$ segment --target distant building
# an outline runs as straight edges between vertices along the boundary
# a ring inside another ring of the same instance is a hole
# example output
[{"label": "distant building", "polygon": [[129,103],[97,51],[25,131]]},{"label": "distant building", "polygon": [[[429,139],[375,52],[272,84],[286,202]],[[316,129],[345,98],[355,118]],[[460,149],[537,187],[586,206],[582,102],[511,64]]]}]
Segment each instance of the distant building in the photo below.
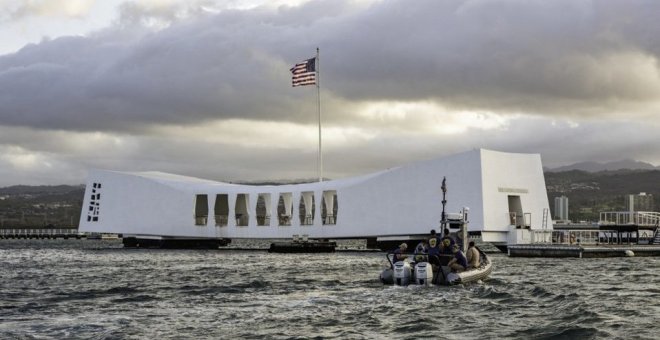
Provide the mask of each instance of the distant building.
[{"label": "distant building", "polygon": [[636,211],[654,211],[654,199],[652,194],[648,194],[644,192],[640,192],[642,193],[636,194],[625,195],[625,206],[627,210],[631,212]]},{"label": "distant building", "polygon": [[555,197],[554,200],[554,219],[556,220],[567,221],[569,220],[568,213],[568,197],[562,195],[561,197]]}]

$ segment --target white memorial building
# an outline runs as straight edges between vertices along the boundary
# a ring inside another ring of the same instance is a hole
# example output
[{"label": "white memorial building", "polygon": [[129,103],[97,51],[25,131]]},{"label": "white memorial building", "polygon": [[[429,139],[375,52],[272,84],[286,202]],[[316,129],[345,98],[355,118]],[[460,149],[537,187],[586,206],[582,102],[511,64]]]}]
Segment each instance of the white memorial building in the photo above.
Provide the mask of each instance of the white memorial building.
[{"label": "white memorial building", "polygon": [[418,162],[362,176],[304,184],[256,186],[225,183],[158,172],[121,172],[91,169],[87,182],[79,229],[83,232],[115,233],[142,238],[197,239],[237,239],[241,238],[290,239],[296,235],[305,235],[311,239],[376,238],[387,240],[406,240],[428,235],[430,229],[439,230],[442,211],[442,179],[448,180],[446,213],[457,213],[465,207],[469,208],[469,233],[481,235],[483,241],[501,245],[508,244],[510,231],[515,229],[552,230],[552,220],[547,217],[549,207],[540,155],[509,153],[479,149],[442,158]]}]

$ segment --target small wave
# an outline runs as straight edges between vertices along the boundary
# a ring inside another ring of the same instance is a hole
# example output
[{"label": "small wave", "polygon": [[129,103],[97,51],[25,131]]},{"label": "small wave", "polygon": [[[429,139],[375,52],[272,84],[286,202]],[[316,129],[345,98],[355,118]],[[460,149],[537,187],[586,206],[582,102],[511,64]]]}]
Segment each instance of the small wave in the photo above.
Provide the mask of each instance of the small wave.
[{"label": "small wave", "polygon": [[138,289],[133,288],[129,287],[114,287],[104,291],[108,294],[130,294],[138,292]]},{"label": "small wave", "polygon": [[492,278],[488,278],[485,282],[487,282],[488,285],[497,286],[503,285],[502,286],[511,284],[510,283],[510,282],[506,280],[501,278],[491,277]]},{"label": "small wave", "polygon": [[570,296],[573,294],[564,295],[566,294],[560,294],[555,296],[554,296],[552,300],[550,301],[557,302],[569,301],[575,298],[573,297],[575,296]]},{"label": "small wave", "polygon": [[325,319],[321,319],[321,320],[314,323],[313,326],[322,327],[329,327],[336,326],[340,325],[341,321],[337,319],[331,318],[327,318]]},{"label": "small wave", "polygon": [[290,282],[293,284],[311,285],[317,283],[318,281],[313,279],[303,278],[301,279],[297,278],[294,276]]},{"label": "small wave", "polygon": [[625,289],[621,287],[617,287],[616,286],[612,287],[602,288],[603,291],[611,291],[615,292],[616,291],[620,291],[625,290]]},{"label": "small wave", "polygon": [[0,310],[9,310],[18,308],[21,306],[15,305],[1,305],[0,308]]},{"label": "small wave", "polygon": [[586,327],[575,326],[565,329],[561,329],[553,332],[549,332],[545,331],[539,338],[544,340],[575,339],[599,339],[608,338],[609,334],[600,330],[596,328],[590,327]]},{"label": "small wave", "polygon": [[52,297],[45,299],[46,301],[54,303],[62,302],[66,301],[83,300],[95,299],[101,296],[105,295],[103,291],[97,290],[88,290],[90,291],[68,292],[63,292],[57,293]]},{"label": "small wave", "polygon": [[47,305],[34,302],[29,302],[24,305],[20,306],[16,309],[19,313],[29,313],[31,312],[44,310],[49,308],[49,306]]},{"label": "small wave", "polygon": [[187,285],[183,285],[179,287],[178,286],[178,290],[185,291],[195,291],[200,289],[203,287],[196,285],[191,285],[185,284]]},{"label": "small wave", "polygon": [[111,300],[111,302],[116,303],[128,303],[143,302],[147,302],[157,300],[159,299],[155,297],[150,295],[137,295],[137,296],[122,298],[115,299]]},{"label": "small wave", "polygon": [[531,294],[531,295],[536,297],[543,298],[553,296],[555,295],[544,288],[539,286],[536,286],[532,289]]},{"label": "small wave", "polygon": [[266,288],[271,286],[271,285],[268,281],[260,280],[253,280],[247,283],[242,283],[233,285],[232,287],[239,288]]},{"label": "small wave", "polygon": [[336,280],[327,280],[319,282],[320,285],[324,287],[330,287],[341,286],[345,286],[346,284],[340,280],[338,279],[334,279]]},{"label": "small wave", "polygon": [[223,270],[224,268],[216,266],[201,266],[194,269],[194,272],[205,272],[214,271]]},{"label": "small wave", "polygon": [[423,318],[412,321],[403,323],[394,328],[393,331],[395,333],[399,333],[408,335],[415,334],[423,330],[427,333],[433,331],[440,330],[437,321],[426,318]]},{"label": "small wave", "polygon": [[512,299],[516,298],[511,294],[507,292],[499,291],[496,290],[491,287],[485,287],[484,289],[480,289],[476,291],[476,296],[480,298],[485,298],[498,300],[507,299]]},{"label": "small wave", "polygon": [[243,293],[247,291],[258,290],[262,290],[266,288],[270,288],[272,286],[269,282],[262,280],[253,280],[251,281],[232,284],[224,286],[209,286],[187,285],[179,287],[178,290],[184,292],[189,295],[203,295],[228,294]]}]

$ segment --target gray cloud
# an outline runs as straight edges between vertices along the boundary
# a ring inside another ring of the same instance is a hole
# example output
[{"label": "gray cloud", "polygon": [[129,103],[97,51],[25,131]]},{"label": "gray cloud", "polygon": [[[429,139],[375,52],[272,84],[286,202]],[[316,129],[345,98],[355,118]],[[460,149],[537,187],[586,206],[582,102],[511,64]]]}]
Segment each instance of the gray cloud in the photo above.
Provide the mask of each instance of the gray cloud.
[{"label": "gray cloud", "polygon": [[[95,167],[122,170],[159,170],[221,180],[240,180],[315,177],[315,142],[304,135],[315,129],[316,111],[315,88],[290,88],[289,66],[312,56],[320,45],[324,125],[347,135],[329,136],[325,151],[327,177],[340,178],[479,147],[519,152],[541,153],[549,167],[584,160],[612,160],[634,158],[658,164],[660,157],[653,146],[658,145],[656,112],[660,107],[660,25],[652,14],[660,12],[660,3],[653,1],[567,1],[533,2],[508,0],[488,1],[382,1],[366,6],[347,1],[311,1],[301,6],[261,7],[249,10],[223,9],[214,14],[204,10],[205,1],[164,8],[146,8],[131,4],[122,5],[116,25],[80,37],[62,37],[27,46],[15,53],[0,56],[0,155],[1,184],[45,182],[83,182],[84,169]],[[277,133],[264,122],[286,125],[291,131],[269,143],[262,141]],[[214,123],[248,121],[255,125],[220,126]],[[258,146],[237,138],[210,138],[224,135],[259,140]],[[184,137],[172,133],[176,126],[188,132]],[[262,173],[265,163],[272,171]]]},{"label": "gray cloud", "polygon": [[[400,3],[388,3],[363,13],[345,25],[345,34],[332,37],[330,45],[337,45],[333,56],[340,60],[328,74],[331,79],[337,78],[342,93],[357,99],[361,97],[416,99],[429,97],[460,107],[555,113],[564,113],[568,109],[576,110],[597,108],[598,113],[609,113],[610,100],[629,102],[658,101],[657,37],[655,42],[643,39],[658,35],[659,26],[647,13],[658,11],[660,4],[649,2],[627,2],[625,24],[613,18],[619,3],[567,1],[538,2],[502,1],[428,1],[423,5],[402,7]],[[644,65],[651,74],[640,74],[636,70]],[[348,35],[351,30],[355,36],[346,43],[341,37]],[[340,46],[350,44],[352,53],[346,54]],[[648,65],[632,64],[646,61]]]},{"label": "gray cloud", "polygon": [[[221,117],[281,121],[311,121],[307,112],[315,107],[308,91],[289,88],[288,66],[313,55],[315,46],[322,46],[322,87],[329,97],[345,102],[369,100],[430,100],[452,108],[569,115],[582,114],[596,115],[611,114],[621,110],[638,111],[647,103],[660,101],[660,75],[658,68],[660,25],[649,13],[660,11],[658,2],[574,1],[532,2],[506,1],[428,1],[390,1],[377,3],[365,9],[343,1],[315,1],[299,7],[262,8],[246,11],[227,10],[217,14],[203,14],[175,22],[168,28],[153,33],[134,25],[121,25],[84,37],[65,37],[26,47],[16,53],[0,57],[0,120],[1,124],[81,130],[129,130],[153,123],[192,124]],[[150,14],[124,6],[124,12],[133,23]],[[345,122],[351,113],[336,107],[335,119]],[[169,18],[161,9],[155,16]]]},{"label": "gray cloud", "polygon": [[[314,140],[305,140],[289,145],[278,145],[276,140],[270,145],[246,145],[221,141],[207,141],[204,136],[173,136],[168,134],[134,135],[66,132],[3,127],[0,131],[0,186],[16,184],[57,184],[64,183],[77,184],[83,182],[87,169],[98,168],[126,171],[148,171],[155,170],[223,181],[312,178],[316,175],[316,152]],[[464,134],[419,134],[383,132],[370,138],[351,138],[349,145],[337,145],[329,140],[324,151],[325,177],[340,178],[378,171],[416,161],[483,147],[511,152],[540,153],[546,166],[553,167],[586,160],[612,161],[630,157],[660,165],[660,158],[655,147],[660,144],[660,140],[655,127],[641,122],[620,121],[610,122],[559,123],[550,118],[520,116],[501,128],[489,130],[469,129]],[[630,143],[621,143],[625,139]]]}]

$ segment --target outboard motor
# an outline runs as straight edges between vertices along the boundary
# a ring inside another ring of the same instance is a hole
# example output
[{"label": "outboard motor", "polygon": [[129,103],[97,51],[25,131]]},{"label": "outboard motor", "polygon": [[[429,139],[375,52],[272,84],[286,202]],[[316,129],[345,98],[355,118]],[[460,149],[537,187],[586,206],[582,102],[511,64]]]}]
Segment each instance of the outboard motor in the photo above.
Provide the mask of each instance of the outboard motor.
[{"label": "outboard motor", "polygon": [[416,284],[421,285],[427,285],[431,283],[433,276],[433,271],[432,267],[429,263],[425,262],[421,262],[416,264],[415,269],[415,276],[414,274]]},{"label": "outboard motor", "polygon": [[405,286],[409,285],[411,278],[411,268],[409,263],[403,261],[399,261],[394,264],[394,285]]}]

